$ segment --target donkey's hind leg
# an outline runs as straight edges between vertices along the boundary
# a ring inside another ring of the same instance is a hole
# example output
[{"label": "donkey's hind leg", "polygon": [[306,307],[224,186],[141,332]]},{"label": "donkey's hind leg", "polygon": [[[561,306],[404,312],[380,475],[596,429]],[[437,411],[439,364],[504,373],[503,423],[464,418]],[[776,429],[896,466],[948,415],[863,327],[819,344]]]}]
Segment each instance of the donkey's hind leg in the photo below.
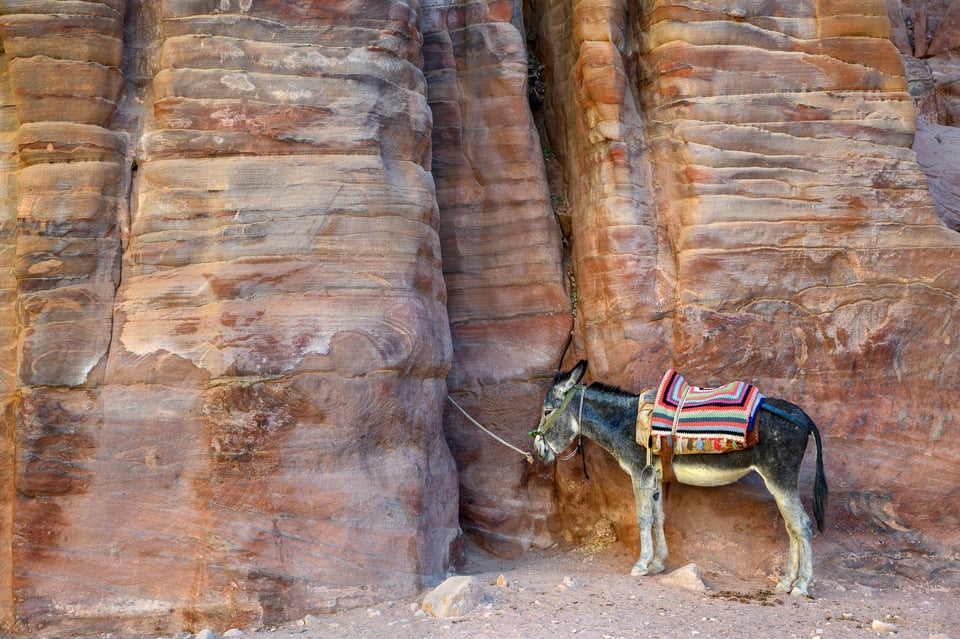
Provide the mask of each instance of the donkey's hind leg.
[{"label": "donkey's hind leg", "polygon": [[[654,541],[652,532],[654,521],[654,494],[657,488],[655,482],[645,482],[639,477],[634,477],[632,482],[634,491],[641,548],[640,557],[631,570],[631,576],[641,576],[658,572],[656,562],[652,566],[650,561],[654,559]],[[659,570],[663,570],[662,561],[659,566]]]},{"label": "donkey's hind leg", "polygon": [[809,596],[808,588],[812,580],[812,525],[796,489],[784,489],[767,482],[767,487],[776,500],[779,509],[785,521],[785,525],[790,541],[789,559],[786,572],[778,584],[777,589],[795,596]]}]

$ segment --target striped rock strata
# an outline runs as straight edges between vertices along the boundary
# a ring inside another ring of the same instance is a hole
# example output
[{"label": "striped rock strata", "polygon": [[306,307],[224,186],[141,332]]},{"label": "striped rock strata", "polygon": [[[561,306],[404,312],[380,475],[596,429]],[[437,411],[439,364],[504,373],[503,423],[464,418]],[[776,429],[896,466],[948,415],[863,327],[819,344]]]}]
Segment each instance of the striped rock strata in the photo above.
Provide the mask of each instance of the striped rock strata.
[{"label": "striped rock strata", "polygon": [[4,299],[5,333],[16,336],[5,354],[3,383],[8,456],[4,466],[15,470],[4,483],[6,563],[3,572],[3,626],[26,630],[25,620],[46,619],[56,607],[52,600],[63,588],[58,566],[69,564],[71,552],[62,553],[64,528],[73,526],[69,505],[92,491],[95,478],[89,464],[97,453],[96,434],[103,426],[102,391],[111,336],[114,295],[120,272],[120,239],[130,182],[123,165],[127,136],[108,128],[123,88],[121,35],[125,5],[124,1],[57,4],[4,3],[0,11],[0,33],[5,51],[7,103],[15,107],[6,120],[13,135],[8,156],[18,169],[5,182],[5,229],[10,229],[6,267],[13,277]]},{"label": "striped rock strata", "polygon": [[[486,425],[522,448],[547,378],[561,356],[590,358],[592,377],[639,391],[671,366],[703,386],[739,376],[807,406],[825,434],[834,516],[859,518],[872,501],[900,511],[904,525],[942,534],[958,524],[956,383],[960,240],[935,215],[953,206],[952,173],[910,148],[928,133],[949,140],[956,115],[950,62],[956,1],[909,34],[897,17],[933,7],[879,2],[731,2],[721,7],[685,0],[487,2],[376,0],[329,4],[198,0],[57,2],[0,2],[0,266],[0,395],[6,427],[0,445],[0,612],[3,629],[27,634],[144,633],[259,625],[412,593],[442,576],[458,555],[461,528],[483,546],[507,556],[556,541],[563,525],[576,538],[606,517],[635,540],[629,483],[602,452],[588,446],[589,483],[576,463],[531,466],[478,431],[444,401],[448,392]],[[732,527],[755,555],[746,569],[762,571],[779,539],[766,524],[775,512],[755,483],[714,493],[710,510],[687,507],[706,498],[696,491],[670,491],[669,518],[679,527],[705,521]],[[539,88],[541,145],[525,93],[531,72]],[[914,136],[915,100],[932,124]],[[562,244],[550,205],[558,206],[569,244]],[[531,38],[539,64],[530,64],[523,35]],[[576,302],[571,347],[569,294]],[[573,278],[565,291],[564,253]]]},{"label": "striped rock strata", "polygon": [[[8,453],[16,457],[16,476],[2,481],[12,505],[12,563],[5,570],[4,626],[19,632],[167,632],[204,627],[249,627],[412,593],[442,576],[457,554],[456,474],[441,431],[441,410],[451,355],[430,149],[431,122],[414,7],[402,2],[369,3],[329,10],[275,3],[169,1],[134,5],[124,34],[124,4],[68,3],[55,15],[45,3],[8,3],[0,20],[18,126],[14,133],[19,171],[11,172],[8,263],[17,276],[6,307],[20,340],[7,382]],[[110,128],[127,73],[127,99]],[[121,73],[123,51],[132,55]]]},{"label": "striped rock strata", "polygon": [[[890,491],[898,508],[920,527],[931,521],[930,502],[957,504],[956,443],[944,436],[956,427],[956,396],[951,389],[960,372],[954,346],[960,315],[960,238],[937,220],[924,173],[913,152],[914,108],[884,3],[735,3],[720,9],[681,0],[651,0],[639,8],[620,3],[538,3],[534,19],[546,67],[557,69],[546,109],[558,116],[549,132],[564,150],[571,191],[573,251],[579,290],[576,349],[590,358],[594,378],[636,390],[654,385],[667,364],[704,386],[739,378],[756,382],[766,394],[787,396],[808,407],[826,435],[827,467],[835,494]],[[635,539],[632,507],[629,485],[606,456],[591,450],[593,482],[583,482],[576,466],[561,470],[562,504],[568,527],[585,535],[598,512],[617,523],[623,536]],[[674,491],[674,500],[697,500],[696,491]],[[718,496],[717,516],[737,498]]]},{"label": "striped rock strata", "polygon": [[[422,16],[425,68],[433,120],[433,171],[441,214],[440,232],[454,357],[448,385],[453,397],[475,418],[518,447],[530,448],[527,433],[536,423],[546,377],[550,377],[568,341],[571,327],[570,301],[564,289],[559,230],[553,216],[540,143],[527,104],[526,84],[527,62],[524,43],[510,2],[495,2],[484,8],[476,3],[464,6],[430,6]],[[460,480],[460,521],[464,531],[482,546],[501,555],[515,556],[535,545],[546,546],[556,541],[547,526],[555,510],[548,469],[528,467],[525,460],[476,428],[458,411],[449,406],[445,418],[447,437],[457,462]]]}]

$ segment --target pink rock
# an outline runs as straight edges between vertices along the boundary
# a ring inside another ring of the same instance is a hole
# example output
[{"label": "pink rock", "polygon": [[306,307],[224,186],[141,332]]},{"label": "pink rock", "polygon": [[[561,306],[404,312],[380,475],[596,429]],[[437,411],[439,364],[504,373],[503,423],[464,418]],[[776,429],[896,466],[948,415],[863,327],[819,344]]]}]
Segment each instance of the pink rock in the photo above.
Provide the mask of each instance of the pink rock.
[{"label": "pink rock", "polygon": [[[426,9],[424,39],[425,71],[433,113],[433,174],[436,181],[447,308],[454,346],[452,367],[447,380],[449,390],[473,417],[519,448],[530,448],[529,430],[535,425],[544,387],[537,381],[553,373],[571,329],[570,300],[564,288],[560,234],[553,216],[540,143],[525,93],[527,58],[522,35],[508,20],[499,19],[495,5],[453,5]],[[554,541],[548,523],[555,513],[549,474],[531,469],[522,456],[500,444],[469,423],[457,410],[446,410],[445,430],[459,470],[461,526],[478,544],[501,555],[516,556],[533,546],[550,546]]]},{"label": "pink rock", "polygon": [[475,576],[455,576],[449,578],[426,595],[422,603],[422,609],[433,617],[442,618],[461,617],[471,612],[483,600],[484,594],[483,586]]},{"label": "pink rock", "polygon": [[[161,604],[168,630],[190,626],[246,627],[415,593],[457,560],[456,472],[440,428],[451,355],[429,141],[432,116],[427,103],[414,11],[401,4],[304,13],[278,4],[255,7],[255,15],[195,15],[189,3],[167,2],[158,14],[133,6],[137,40],[102,49],[96,43],[121,36],[124,3],[85,3],[82,15],[5,14],[0,20],[12,88],[4,102],[18,109],[20,168],[13,176],[21,197],[5,214],[18,234],[5,248],[6,267],[17,276],[4,297],[20,343],[4,360],[4,399],[13,437],[1,450],[19,471],[2,485],[17,505],[3,524],[9,556],[3,628],[59,627],[63,632],[158,632],[153,611]],[[114,132],[109,129],[122,89],[121,54],[130,47],[153,57],[149,93],[132,84]]]},{"label": "pink rock", "polygon": [[690,563],[667,574],[658,579],[663,584],[701,593],[706,591],[706,587],[701,578],[699,567],[695,563]]},{"label": "pink rock", "polygon": [[937,214],[946,225],[955,230],[960,230],[960,173],[956,169],[960,160],[960,128],[933,124],[918,118],[917,130],[913,146],[917,159],[927,178]]},{"label": "pink rock", "polygon": [[[457,563],[464,530],[481,546],[507,556],[589,532],[596,520],[612,521],[629,545],[637,544],[629,481],[600,449],[587,444],[588,483],[579,464],[531,465],[445,407],[448,393],[500,436],[524,448],[551,375],[563,358],[589,357],[591,378],[639,392],[672,366],[702,386],[739,377],[802,404],[820,424],[833,493],[887,492],[899,525],[956,543],[958,496],[956,392],[960,239],[942,224],[956,209],[952,129],[921,124],[915,129],[914,96],[944,126],[959,120],[951,51],[957,1],[930,21],[939,25],[922,64],[930,77],[908,83],[900,53],[909,53],[904,13],[891,3],[730,3],[722,9],[665,0],[648,2],[641,17],[612,2],[534,3],[521,18],[511,2],[225,3],[213,14],[186,0],[149,4],[106,0],[71,4],[13,3],[0,14],[0,176],[0,400],[3,410],[0,534],[0,630],[31,634],[162,633],[188,627],[247,627],[412,595]],[[761,486],[746,482],[712,492],[674,486],[664,492],[670,535],[708,524],[717,532],[708,556],[757,575],[782,540],[767,523],[777,512]],[[536,119],[528,107],[529,53],[521,25],[531,31],[544,91]],[[838,498],[829,514],[842,524],[860,516]],[[700,561],[694,549],[673,543],[674,561]]]},{"label": "pink rock", "polygon": [[960,46],[960,2],[952,0],[938,23],[925,55],[934,56],[944,53],[950,49],[955,49]]}]

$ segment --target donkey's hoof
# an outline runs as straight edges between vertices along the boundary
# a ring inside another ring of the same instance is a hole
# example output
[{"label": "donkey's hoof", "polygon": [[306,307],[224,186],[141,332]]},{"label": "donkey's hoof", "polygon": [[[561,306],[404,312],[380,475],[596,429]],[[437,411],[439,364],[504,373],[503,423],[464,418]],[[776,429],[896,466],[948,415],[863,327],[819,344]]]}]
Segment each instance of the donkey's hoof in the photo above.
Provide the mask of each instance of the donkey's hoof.
[{"label": "donkey's hoof", "polygon": [[792,593],[794,589],[794,582],[791,580],[782,579],[776,586],[776,590],[781,592],[788,593]]},{"label": "donkey's hoof", "polygon": [[646,574],[652,575],[656,575],[664,572],[665,568],[664,564],[661,562],[654,561],[656,562],[651,563]]},{"label": "donkey's hoof", "polygon": [[650,574],[647,566],[641,565],[639,562],[632,567],[631,574],[633,576],[645,576]]},{"label": "donkey's hoof", "polygon": [[798,585],[790,590],[790,596],[799,598],[802,597],[813,599],[813,597],[808,593],[807,588],[803,586]]}]

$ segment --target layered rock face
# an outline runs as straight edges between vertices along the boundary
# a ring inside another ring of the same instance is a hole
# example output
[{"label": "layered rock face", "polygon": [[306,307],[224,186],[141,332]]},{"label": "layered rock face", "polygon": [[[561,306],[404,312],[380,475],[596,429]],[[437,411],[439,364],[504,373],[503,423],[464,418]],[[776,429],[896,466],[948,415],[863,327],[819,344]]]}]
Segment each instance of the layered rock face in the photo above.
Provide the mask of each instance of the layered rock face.
[{"label": "layered rock face", "polygon": [[3,408],[4,428],[0,444],[0,492],[3,506],[0,514],[0,594],[0,609],[4,610],[3,618],[8,620],[13,606],[12,593],[12,543],[14,476],[14,430],[11,417],[16,404],[17,336],[17,322],[15,312],[17,285],[14,268],[16,263],[18,170],[16,148],[18,122],[15,112],[16,108],[9,80],[7,56],[0,56],[0,171],[3,187],[0,193],[0,285],[2,308],[0,323],[3,347],[0,351],[0,396]]},{"label": "layered rock face", "polygon": [[[956,394],[960,236],[943,225],[957,211],[955,162],[947,156],[957,123],[953,65],[959,3],[700,2],[381,0],[323,3],[175,0],[48,3],[0,2],[0,169],[4,178],[0,195],[0,390],[5,428],[0,447],[0,621],[6,631],[60,635],[113,631],[145,633],[255,625],[411,594],[455,563],[462,532],[505,557],[589,532],[600,518],[612,519],[625,541],[637,542],[629,481],[601,450],[587,446],[588,482],[577,461],[533,466],[477,429],[445,399],[448,394],[499,436],[524,449],[552,372],[563,359],[589,358],[591,378],[639,391],[672,365],[701,386],[740,377],[803,405],[822,427],[835,516],[856,517],[877,493],[912,526],[936,533],[960,524]],[[772,502],[755,482],[705,495],[674,488],[667,503],[669,522],[731,526],[757,557],[783,543]]]},{"label": "layered rock face", "polygon": [[127,136],[107,129],[125,83],[121,71],[124,2],[90,2],[60,6],[3,4],[0,27],[7,64],[6,96],[14,108],[4,122],[11,131],[8,169],[5,194],[6,268],[12,276],[5,289],[4,399],[8,454],[3,465],[13,475],[4,482],[4,511],[10,517],[3,527],[9,565],[4,565],[3,622],[9,628],[21,614],[31,618],[48,617],[55,607],[50,598],[63,589],[56,566],[70,562],[72,553],[61,554],[63,529],[72,526],[69,505],[90,492],[95,479],[90,464],[97,454],[97,431],[103,428],[102,394],[120,257],[120,220],[125,216],[128,181],[122,166]]},{"label": "layered rock face", "polygon": [[[914,108],[884,3],[804,3],[728,4],[724,9],[666,0],[635,5],[624,3],[539,3],[533,16],[548,67],[557,68],[547,103],[557,118],[551,133],[567,150],[578,293],[578,354],[589,355],[594,378],[636,390],[656,383],[666,364],[681,369],[703,386],[741,377],[757,382],[768,395],[788,397],[807,407],[826,435],[827,467],[834,492],[892,491],[898,507],[921,526],[956,513],[956,444],[946,435],[957,427],[953,387],[960,371],[953,348],[960,315],[958,303],[960,239],[937,219],[924,174],[913,153]],[[570,527],[583,534],[599,512],[618,524],[623,537],[635,539],[630,488],[608,457],[592,455],[597,485],[583,482],[577,469],[562,470],[561,492]],[[674,491],[674,504],[689,499],[691,492]]]},{"label": "layered rock face", "polygon": [[441,413],[451,355],[430,150],[431,118],[423,75],[416,7],[402,2],[364,3],[336,8],[269,4],[171,2],[131,5],[127,103],[115,123],[136,137],[108,129],[122,90],[123,3],[72,3],[49,16],[29,3],[6,7],[1,24],[19,126],[14,133],[19,171],[8,170],[8,260],[16,275],[5,296],[19,342],[5,383],[15,478],[5,478],[12,577],[6,573],[5,625],[17,630],[158,632],[201,627],[249,627],[410,593],[444,574],[458,545],[456,470],[441,432]]},{"label": "layered rock face", "polygon": [[960,3],[955,0],[949,3],[914,2],[902,3],[898,0],[887,0],[887,8],[892,30],[891,39],[899,51],[907,73],[909,90],[917,106],[917,133],[912,146],[927,177],[937,213],[946,225],[955,230],[960,230],[960,160],[960,151],[957,146],[960,122],[960,67],[955,54],[960,44]]},{"label": "layered rock face", "polygon": [[[526,100],[527,55],[511,2],[427,7],[422,18],[425,68],[433,120],[433,170],[440,209],[443,264],[454,353],[448,384],[452,396],[469,414],[516,446],[529,448],[528,430],[536,426],[546,378],[550,378],[570,337],[570,301],[564,289],[559,230],[553,216],[540,143]],[[547,524],[555,512],[550,469],[529,467],[523,457],[480,431],[453,405],[448,406],[444,424],[460,475],[460,519],[462,527],[479,545],[504,556],[515,556],[535,545],[550,545],[554,541]]]}]

